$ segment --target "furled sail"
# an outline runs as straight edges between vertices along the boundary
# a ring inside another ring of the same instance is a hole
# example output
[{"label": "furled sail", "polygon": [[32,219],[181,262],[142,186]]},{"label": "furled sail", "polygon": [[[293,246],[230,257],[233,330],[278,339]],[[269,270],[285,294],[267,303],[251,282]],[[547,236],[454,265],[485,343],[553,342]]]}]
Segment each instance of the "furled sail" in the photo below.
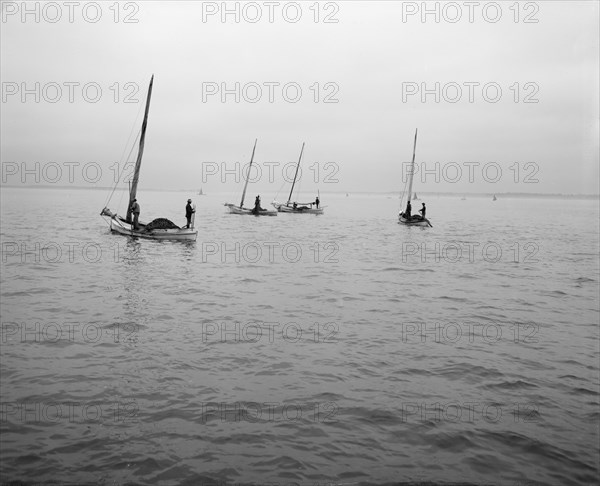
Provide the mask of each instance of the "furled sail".
[{"label": "furled sail", "polygon": [[131,223],[131,206],[136,197],[142,158],[143,155],[148,116],[154,76],[152,75],[148,90],[147,98],[144,117],[141,132],[139,148],[133,175],[130,192],[129,202],[127,212],[126,221]]}]

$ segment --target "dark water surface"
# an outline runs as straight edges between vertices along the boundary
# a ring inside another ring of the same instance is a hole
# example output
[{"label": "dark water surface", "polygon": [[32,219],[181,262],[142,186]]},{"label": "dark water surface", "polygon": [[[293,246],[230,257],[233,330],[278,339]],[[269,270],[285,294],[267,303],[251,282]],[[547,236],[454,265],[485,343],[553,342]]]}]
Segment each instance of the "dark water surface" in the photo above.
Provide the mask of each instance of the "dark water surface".
[{"label": "dark water surface", "polygon": [[[599,282],[598,201],[551,199],[425,198],[434,228],[406,228],[396,223],[398,197],[321,195],[326,215],[259,218],[228,215],[222,205],[231,195],[197,196],[199,237],[196,243],[140,241],[111,234],[99,214],[107,194],[101,191],[2,188],[1,483],[12,481],[69,484],[375,484],[410,482],[497,484],[597,484],[599,447]],[[140,193],[143,220],[163,216],[182,224],[187,193]]]}]

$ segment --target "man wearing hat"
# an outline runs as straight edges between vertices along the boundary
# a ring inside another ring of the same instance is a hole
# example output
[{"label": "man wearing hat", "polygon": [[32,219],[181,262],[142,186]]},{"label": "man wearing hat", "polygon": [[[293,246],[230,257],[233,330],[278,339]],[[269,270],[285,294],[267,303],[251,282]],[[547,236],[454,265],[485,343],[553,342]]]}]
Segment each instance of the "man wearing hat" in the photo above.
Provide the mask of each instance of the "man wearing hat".
[{"label": "man wearing hat", "polygon": [[422,203],[422,209],[419,210],[419,211],[421,214],[421,220],[425,220],[426,218],[426,207],[425,203]]},{"label": "man wearing hat", "polygon": [[190,228],[192,215],[195,211],[196,210],[192,208],[191,202],[192,204],[192,199],[188,199],[186,207],[186,215],[187,223],[186,228]]}]

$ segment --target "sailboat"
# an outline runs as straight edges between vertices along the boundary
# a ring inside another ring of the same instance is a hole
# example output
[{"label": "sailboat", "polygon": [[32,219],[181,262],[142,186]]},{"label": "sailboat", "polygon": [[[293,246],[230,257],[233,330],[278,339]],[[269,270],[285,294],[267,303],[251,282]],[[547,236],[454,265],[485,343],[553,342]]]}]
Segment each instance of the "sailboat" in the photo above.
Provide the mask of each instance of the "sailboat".
[{"label": "sailboat", "polygon": [[231,214],[251,215],[258,216],[277,216],[277,212],[275,211],[264,209],[260,207],[260,201],[257,195],[257,200],[253,209],[243,207],[251,169],[256,149],[257,140],[256,138],[247,174],[240,204],[238,205],[227,203],[223,204],[230,209],[229,210]]},{"label": "sailboat", "polygon": [[419,200],[419,199],[416,192],[415,191],[413,198],[412,197],[413,202],[415,200]]},{"label": "sailboat", "polygon": [[[136,200],[136,196],[145,141],[146,130],[154,76],[152,76],[149,85],[136,162],[133,176],[130,187],[128,208],[127,213],[125,218],[112,212],[106,205],[100,213],[109,223],[111,231],[124,235],[157,240],[196,240],[198,231],[194,229],[194,219],[195,213],[193,213],[191,221],[190,228],[180,228],[169,220],[165,218],[158,218],[147,224],[139,222],[136,228],[132,219],[132,205]],[[110,202],[110,196],[108,202]]]},{"label": "sailboat", "polygon": [[412,161],[409,173],[409,179],[408,198],[406,210],[399,214],[399,223],[412,226],[432,227],[430,221],[426,218],[416,215],[412,215],[412,209],[410,204],[412,191],[414,172],[414,167],[416,151],[417,133],[416,129],[415,134]]},{"label": "sailboat", "polygon": [[198,195],[203,196],[204,194],[202,189],[201,187],[198,193]]},{"label": "sailboat", "polygon": [[303,153],[305,144],[303,143],[296,169],[294,178],[288,199],[288,201],[284,204],[277,201],[273,201],[272,204],[279,212],[293,213],[298,214],[323,214],[325,208],[316,206],[317,201],[308,203],[300,203],[291,201]]},{"label": "sailboat", "polygon": [[496,201],[497,199],[496,195],[493,195],[493,199],[491,200]]}]

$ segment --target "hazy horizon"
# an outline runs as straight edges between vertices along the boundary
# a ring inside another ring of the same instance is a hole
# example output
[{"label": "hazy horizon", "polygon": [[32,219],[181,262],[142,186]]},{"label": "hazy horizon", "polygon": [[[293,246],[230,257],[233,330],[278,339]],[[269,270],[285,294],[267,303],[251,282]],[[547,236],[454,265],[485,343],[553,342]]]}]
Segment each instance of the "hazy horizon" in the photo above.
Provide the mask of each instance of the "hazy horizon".
[{"label": "hazy horizon", "polygon": [[[600,199],[600,194],[556,193],[512,192],[466,192],[458,191],[454,192],[448,191],[421,191],[415,194],[420,194],[430,196],[460,196],[487,197],[491,196],[518,197],[530,197],[549,198],[553,197],[562,198]],[[23,189],[69,189],[103,191],[112,191],[113,187],[105,186],[63,185],[48,184],[14,185],[3,184],[0,187]],[[355,194],[362,195],[395,195],[400,197],[404,193],[393,191],[347,191],[335,189],[337,190],[320,190],[321,195],[342,195],[346,194],[351,195]],[[152,192],[188,192],[192,198],[198,195],[198,188],[175,188],[163,189],[155,187],[143,188],[143,191]],[[241,194],[242,189],[236,190],[220,190],[212,192],[206,192],[202,186],[203,192],[202,196],[218,194]],[[127,192],[127,187],[117,187],[117,191]],[[259,191],[253,191],[250,186],[247,194],[252,194]],[[312,194],[306,193],[304,199],[309,199]],[[268,191],[261,191],[266,195],[272,194]],[[286,190],[281,193],[285,194]]]},{"label": "hazy horizon", "polygon": [[235,191],[243,185],[243,168],[249,160],[257,137],[253,191],[287,191],[302,143],[306,141],[299,191],[304,194],[335,187],[342,192],[402,192],[416,127],[418,131],[414,192],[534,193],[599,194],[598,95],[598,4],[594,2],[532,2],[473,8],[454,2],[343,2],[285,3],[269,11],[269,2],[132,2],[89,8],[35,2],[26,13],[19,3],[2,3],[2,184],[111,185],[116,178],[127,179],[138,147],[132,145],[140,126],[150,76],[155,75],[139,188],[204,187],[206,191]]}]

